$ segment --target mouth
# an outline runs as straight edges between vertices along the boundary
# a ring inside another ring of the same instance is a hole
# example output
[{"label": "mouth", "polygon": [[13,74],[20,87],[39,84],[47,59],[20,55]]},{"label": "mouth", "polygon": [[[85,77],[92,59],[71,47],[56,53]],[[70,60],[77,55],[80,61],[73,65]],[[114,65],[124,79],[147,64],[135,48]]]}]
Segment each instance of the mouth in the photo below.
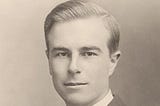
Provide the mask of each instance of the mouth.
[{"label": "mouth", "polygon": [[81,82],[68,82],[63,84],[66,86],[80,86],[87,85],[89,83]]}]

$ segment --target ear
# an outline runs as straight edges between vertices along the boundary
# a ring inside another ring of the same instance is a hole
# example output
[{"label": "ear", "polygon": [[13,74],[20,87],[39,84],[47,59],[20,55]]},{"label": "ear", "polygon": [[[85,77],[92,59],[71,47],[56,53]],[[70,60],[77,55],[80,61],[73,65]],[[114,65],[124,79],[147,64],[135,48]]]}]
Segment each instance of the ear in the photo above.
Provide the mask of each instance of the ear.
[{"label": "ear", "polygon": [[113,74],[114,70],[117,65],[118,62],[120,58],[121,52],[119,51],[115,51],[117,52],[112,53],[110,57],[111,59],[111,65],[109,73],[109,77],[110,76]]},{"label": "ear", "polygon": [[48,59],[49,59],[49,53],[48,48],[45,52]]}]

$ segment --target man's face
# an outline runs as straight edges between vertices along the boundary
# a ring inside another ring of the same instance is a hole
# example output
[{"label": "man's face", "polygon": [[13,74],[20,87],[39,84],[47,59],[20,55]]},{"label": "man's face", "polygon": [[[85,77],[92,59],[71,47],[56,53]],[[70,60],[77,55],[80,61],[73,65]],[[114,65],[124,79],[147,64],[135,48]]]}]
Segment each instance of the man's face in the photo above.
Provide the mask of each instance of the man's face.
[{"label": "man's face", "polygon": [[116,62],[112,62],[109,54],[109,50],[107,46],[107,42],[110,37],[110,34],[108,30],[106,30],[101,19],[96,17],[91,17],[89,18],[72,20],[64,23],[58,23],[52,27],[50,32],[48,36],[49,42],[49,49],[48,53],[49,61],[50,72],[52,76],[53,80],[54,86],[57,91],[67,104],[71,104],[76,106],[81,105],[85,105],[91,103],[91,104],[97,101],[105,96],[108,91],[109,87],[108,80],[109,82],[109,77],[113,71],[115,66]]}]

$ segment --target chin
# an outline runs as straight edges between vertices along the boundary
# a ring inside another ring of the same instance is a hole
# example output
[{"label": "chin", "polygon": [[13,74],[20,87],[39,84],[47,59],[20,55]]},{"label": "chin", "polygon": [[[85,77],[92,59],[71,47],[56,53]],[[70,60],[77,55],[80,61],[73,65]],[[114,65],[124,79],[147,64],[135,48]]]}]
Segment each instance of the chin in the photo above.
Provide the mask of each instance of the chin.
[{"label": "chin", "polygon": [[64,100],[66,104],[71,104],[75,106],[79,106],[88,105],[90,103],[92,103],[93,97],[90,97],[89,94],[87,95],[70,95],[66,97],[63,97]]},{"label": "chin", "polygon": [[65,102],[67,104],[72,104],[74,106],[79,106],[88,105],[86,104],[91,103],[87,100],[81,99],[76,98],[78,99],[72,98],[73,99],[69,98],[71,99],[66,99]]}]

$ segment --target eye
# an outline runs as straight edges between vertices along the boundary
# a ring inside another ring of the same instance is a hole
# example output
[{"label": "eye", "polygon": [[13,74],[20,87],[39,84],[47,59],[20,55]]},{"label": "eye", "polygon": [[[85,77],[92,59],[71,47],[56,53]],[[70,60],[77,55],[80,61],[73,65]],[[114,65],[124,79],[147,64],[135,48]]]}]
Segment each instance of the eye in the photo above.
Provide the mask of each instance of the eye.
[{"label": "eye", "polygon": [[97,53],[93,52],[85,52],[81,54],[83,55],[81,56],[88,56],[86,57],[93,56],[97,56]]},{"label": "eye", "polygon": [[56,57],[68,57],[70,55],[66,52],[58,52],[60,53],[56,53],[55,56]]}]

